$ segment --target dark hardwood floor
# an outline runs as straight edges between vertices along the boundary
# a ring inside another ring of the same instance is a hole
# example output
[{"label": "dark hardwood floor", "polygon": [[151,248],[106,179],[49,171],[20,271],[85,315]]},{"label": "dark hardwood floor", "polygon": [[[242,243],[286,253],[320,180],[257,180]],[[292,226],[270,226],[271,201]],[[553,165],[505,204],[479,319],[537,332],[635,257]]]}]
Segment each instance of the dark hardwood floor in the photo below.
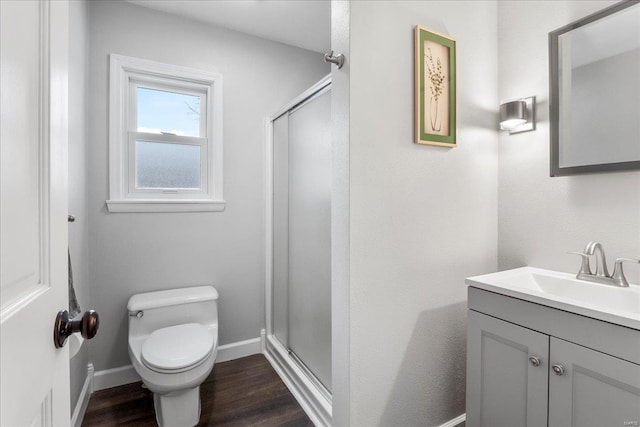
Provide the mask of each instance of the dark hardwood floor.
[{"label": "dark hardwood floor", "polygon": [[[200,388],[202,411],[199,426],[314,426],[263,355],[254,355],[228,362],[216,363],[212,373]],[[82,425],[86,427],[93,426],[156,426],[152,394],[139,382],[96,392],[92,395]]]}]

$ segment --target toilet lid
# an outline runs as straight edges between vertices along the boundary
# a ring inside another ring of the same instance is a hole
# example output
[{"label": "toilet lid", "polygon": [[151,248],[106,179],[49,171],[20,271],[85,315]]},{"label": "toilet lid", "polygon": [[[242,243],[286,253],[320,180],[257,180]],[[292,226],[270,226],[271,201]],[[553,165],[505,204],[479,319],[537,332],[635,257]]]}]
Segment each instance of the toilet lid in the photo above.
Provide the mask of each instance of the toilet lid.
[{"label": "toilet lid", "polygon": [[214,342],[213,336],[204,326],[194,323],[190,323],[159,329],[150,334],[142,346],[141,353],[143,364],[152,369],[159,369],[165,371],[179,370],[197,364],[206,358],[212,350]]}]

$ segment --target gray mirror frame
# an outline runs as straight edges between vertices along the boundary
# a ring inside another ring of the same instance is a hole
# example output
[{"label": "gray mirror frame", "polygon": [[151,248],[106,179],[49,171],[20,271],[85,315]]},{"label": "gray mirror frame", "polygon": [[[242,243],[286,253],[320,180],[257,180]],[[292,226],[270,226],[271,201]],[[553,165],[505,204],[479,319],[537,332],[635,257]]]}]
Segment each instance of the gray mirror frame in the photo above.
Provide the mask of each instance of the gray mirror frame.
[{"label": "gray mirror frame", "polygon": [[549,33],[549,73],[550,95],[549,113],[550,123],[550,177],[606,172],[636,170],[640,169],[640,161],[635,161],[567,167],[560,167],[559,162],[559,62],[558,56],[559,52],[558,42],[559,36],[570,31],[634,5],[640,3],[640,0],[625,0],[564,26]]}]

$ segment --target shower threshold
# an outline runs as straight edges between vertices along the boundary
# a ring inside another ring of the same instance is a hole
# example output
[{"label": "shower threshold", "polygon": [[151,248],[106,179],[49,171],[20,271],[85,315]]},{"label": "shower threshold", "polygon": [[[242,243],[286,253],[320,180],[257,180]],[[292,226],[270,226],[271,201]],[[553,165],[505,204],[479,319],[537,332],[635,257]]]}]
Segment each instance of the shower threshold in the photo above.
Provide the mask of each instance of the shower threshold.
[{"label": "shower threshold", "polygon": [[331,394],[296,355],[294,352],[284,347],[274,335],[267,335],[265,356],[308,416],[317,427],[330,426],[332,409]]}]

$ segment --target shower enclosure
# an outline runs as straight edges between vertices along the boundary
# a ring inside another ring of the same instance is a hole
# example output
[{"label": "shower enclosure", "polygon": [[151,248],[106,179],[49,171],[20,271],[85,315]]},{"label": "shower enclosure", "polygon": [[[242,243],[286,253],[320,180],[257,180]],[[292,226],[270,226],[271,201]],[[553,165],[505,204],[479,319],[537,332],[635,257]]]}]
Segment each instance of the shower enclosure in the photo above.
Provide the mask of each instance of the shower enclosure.
[{"label": "shower enclosure", "polygon": [[330,100],[331,79],[327,76],[286,106],[267,123],[268,146],[267,237],[267,334],[266,349],[268,357],[316,425],[329,425],[331,417],[331,158],[332,154]]}]

